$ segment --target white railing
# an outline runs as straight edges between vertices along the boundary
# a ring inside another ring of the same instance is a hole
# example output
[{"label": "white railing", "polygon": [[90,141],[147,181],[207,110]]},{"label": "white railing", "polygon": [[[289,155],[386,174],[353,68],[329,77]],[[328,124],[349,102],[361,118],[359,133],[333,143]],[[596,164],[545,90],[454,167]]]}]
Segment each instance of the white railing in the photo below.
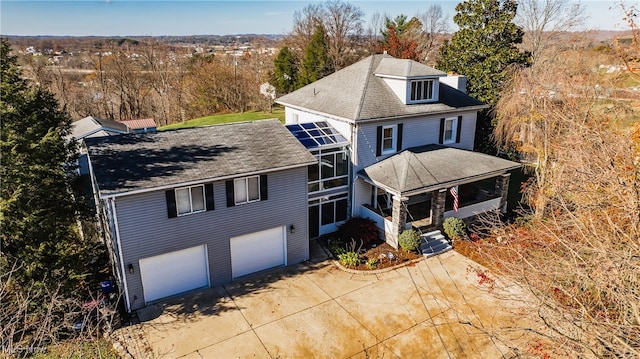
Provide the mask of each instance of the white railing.
[{"label": "white railing", "polygon": [[[382,231],[383,229],[385,233],[393,233],[392,226],[392,221],[385,218],[385,217],[373,210],[362,205],[361,210],[361,216],[364,218],[368,218],[374,221]],[[412,222],[407,222],[404,229],[410,229],[412,226]]]},{"label": "white railing", "polygon": [[481,213],[489,211],[498,209],[500,205],[501,197],[496,198],[492,199],[486,201],[477,203],[467,206],[459,208],[457,212],[451,210],[444,213],[444,218],[453,217],[459,218],[461,219],[471,217]]}]

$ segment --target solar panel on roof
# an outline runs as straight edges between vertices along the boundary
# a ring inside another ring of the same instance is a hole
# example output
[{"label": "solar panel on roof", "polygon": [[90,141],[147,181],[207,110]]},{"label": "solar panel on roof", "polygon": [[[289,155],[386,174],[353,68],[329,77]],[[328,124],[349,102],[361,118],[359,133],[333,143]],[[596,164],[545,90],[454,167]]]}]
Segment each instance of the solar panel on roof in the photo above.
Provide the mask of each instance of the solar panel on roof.
[{"label": "solar panel on roof", "polygon": [[286,125],[287,129],[308,149],[326,146],[335,145],[347,144],[348,142],[345,137],[341,135],[325,121],[315,122]]}]

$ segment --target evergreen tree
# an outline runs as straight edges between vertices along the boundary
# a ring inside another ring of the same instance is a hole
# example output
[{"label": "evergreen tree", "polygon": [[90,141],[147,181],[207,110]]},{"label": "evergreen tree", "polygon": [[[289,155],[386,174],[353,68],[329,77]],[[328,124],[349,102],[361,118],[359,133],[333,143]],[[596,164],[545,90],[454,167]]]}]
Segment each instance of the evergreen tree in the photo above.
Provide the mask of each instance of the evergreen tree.
[{"label": "evergreen tree", "polygon": [[[469,77],[467,89],[470,95],[489,104],[493,107],[497,104],[501,91],[510,79],[509,69],[515,65],[528,65],[530,57],[528,53],[520,52],[516,45],[521,43],[524,34],[522,29],[513,23],[517,8],[517,2],[513,0],[467,0],[455,6],[457,13],[454,17],[454,22],[458,25],[459,29],[453,36],[450,41],[445,41],[441,49],[441,55],[437,65],[440,70],[452,71]],[[478,121],[476,136],[476,146],[480,149],[488,152],[493,146],[488,142],[493,128],[490,110],[480,114]]]},{"label": "evergreen tree", "polygon": [[21,77],[16,58],[10,55],[10,46],[4,38],[0,42],[1,86],[0,109],[1,126],[0,131],[0,150],[2,161],[0,172],[1,183],[0,188],[0,258],[0,275],[16,265],[20,269],[11,274],[18,287],[42,288],[46,286],[69,293],[79,284],[85,270],[82,258],[86,253],[77,231],[76,216],[83,202],[81,196],[72,195],[73,174],[69,164],[75,162],[76,156],[75,143],[65,141],[65,136],[70,133],[70,117],[58,108],[58,102],[51,93],[31,85]]},{"label": "evergreen tree", "polygon": [[332,70],[329,64],[328,51],[328,45],[327,36],[324,27],[321,25],[317,25],[313,36],[309,44],[306,49],[305,56],[302,62],[301,71],[298,77],[298,86],[302,87],[315,81],[331,73]]},{"label": "evergreen tree", "polygon": [[288,93],[296,89],[296,85],[298,81],[298,62],[294,53],[286,46],[279,51],[277,56],[274,60],[274,81],[277,93]]},{"label": "evergreen tree", "polygon": [[384,52],[396,58],[408,59],[420,61],[420,57],[418,49],[420,40],[422,40],[423,34],[422,30],[423,26],[419,19],[414,17],[408,21],[406,15],[400,14],[393,20],[389,18],[385,18],[385,24],[386,28],[381,31],[383,36],[378,45],[378,52]]}]

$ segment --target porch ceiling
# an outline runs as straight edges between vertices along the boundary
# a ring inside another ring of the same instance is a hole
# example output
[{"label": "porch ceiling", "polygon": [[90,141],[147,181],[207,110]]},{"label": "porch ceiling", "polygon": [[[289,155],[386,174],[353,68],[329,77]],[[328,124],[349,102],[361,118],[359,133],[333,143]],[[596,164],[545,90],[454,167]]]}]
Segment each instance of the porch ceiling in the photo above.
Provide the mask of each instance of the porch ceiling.
[{"label": "porch ceiling", "polygon": [[445,188],[460,184],[473,182],[483,178],[492,177],[520,167],[520,164],[490,155],[438,145],[429,145],[410,148],[359,171],[358,175],[368,182],[384,189],[391,193],[402,196],[413,195],[430,191],[440,188]]}]

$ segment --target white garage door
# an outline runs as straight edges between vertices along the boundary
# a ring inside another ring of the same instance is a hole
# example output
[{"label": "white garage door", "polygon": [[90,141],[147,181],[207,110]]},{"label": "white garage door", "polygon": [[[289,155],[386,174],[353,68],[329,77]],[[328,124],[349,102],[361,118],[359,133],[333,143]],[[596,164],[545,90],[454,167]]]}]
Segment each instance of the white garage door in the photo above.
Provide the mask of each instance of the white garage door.
[{"label": "white garage door", "polygon": [[235,278],[268,268],[286,264],[285,254],[286,250],[285,241],[285,227],[279,227],[271,229],[253,233],[246,235],[230,238],[232,269],[232,276]]},{"label": "white garage door", "polygon": [[209,286],[208,270],[206,246],[202,245],[157,256],[141,259],[139,263],[145,301],[148,302],[194,289]]}]

